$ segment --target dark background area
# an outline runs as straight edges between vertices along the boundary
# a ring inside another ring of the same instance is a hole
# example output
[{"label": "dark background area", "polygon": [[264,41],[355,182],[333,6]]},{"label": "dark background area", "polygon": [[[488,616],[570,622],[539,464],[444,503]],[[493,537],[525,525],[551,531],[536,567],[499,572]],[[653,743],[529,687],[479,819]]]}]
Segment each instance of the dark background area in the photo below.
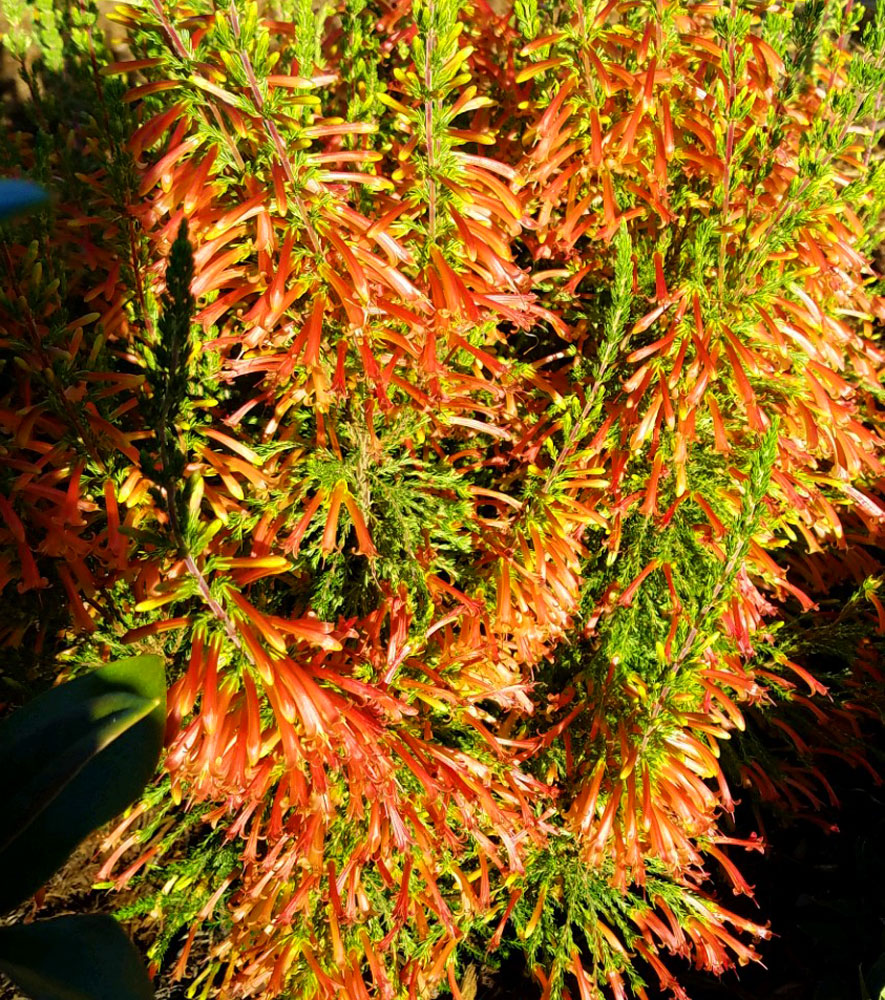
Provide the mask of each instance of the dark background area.
[{"label": "dark background area", "polygon": [[[691,1000],[868,1000],[877,1000],[885,984],[885,785],[876,786],[870,775],[843,767],[830,768],[827,775],[841,801],[841,808],[818,815],[815,820],[781,818],[769,811],[762,813],[767,837],[766,854],[735,851],[732,856],[755,891],[755,901],[733,897],[727,889],[719,895],[724,905],[756,921],[769,922],[774,936],[759,947],[763,962],[738,969],[719,978],[687,969],[675,960],[669,963]],[[517,953],[507,958],[496,972],[481,975],[475,1000],[539,1000],[541,990],[527,978],[524,964]],[[736,826],[743,836],[758,825],[747,802],[736,811]],[[875,757],[885,751],[885,740],[880,733],[872,752]],[[650,999],[661,1000],[671,995],[648,989]]]},{"label": "dark background area", "polygon": [[[717,981],[714,977],[688,974],[681,979],[692,1000],[851,1000],[864,999],[863,973],[870,998],[877,1000],[885,981],[885,787],[876,787],[869,775],[833,769],[832,782],[843,807],[824,818],[839,828],[829,833],[813,822],[799,820],[788,826],[769,826],[767,854],[748,853],[739,859],[742,872],[755,889],[758,912],[770,921],[775,937],[760,947],[766,968],[750,965]],[[742,912],[749,913],[745,903],[739,904]]]}]

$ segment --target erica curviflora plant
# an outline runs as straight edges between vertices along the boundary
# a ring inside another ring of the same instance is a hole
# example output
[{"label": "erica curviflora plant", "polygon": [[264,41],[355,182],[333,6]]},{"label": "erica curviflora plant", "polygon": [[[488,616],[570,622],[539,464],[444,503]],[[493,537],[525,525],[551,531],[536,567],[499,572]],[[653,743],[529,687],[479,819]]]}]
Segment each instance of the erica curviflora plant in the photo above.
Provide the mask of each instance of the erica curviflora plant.
[{"label": "erica curviflora plant", "polygon": [[724,905],[729,892],[751,895],[732,853],[763,841],[733,822],[736,794],[808,813],[835,796],[822,767],[831,756],[867,768],[863,723],[881,720],[883,611],[876,575],[883,528],[883,281],[874,266],[884,205],[885,6],[858,39],[862,6],[849,2],[728,3],[436,0],[126,1],[100,22],[95,4],[4,1],[7,49],[19,60],[29,100],[8,111],[2,169],[40,181],[53,197],[36,225],[6,226],[3,245],[0,533],[5,642],[22,677],[59,649],[74,673],[97,655],[162,651],[172,676],[163,776],[106,840],[99,883],[132,891],[123,913],[153,922],[152,961],[205,997],[460,997],[461,968],[474,956],[520,947],[546,998],[641,997],[655,983],[680,998],[683,961],[717,972],[754,960],[768,927]]}]

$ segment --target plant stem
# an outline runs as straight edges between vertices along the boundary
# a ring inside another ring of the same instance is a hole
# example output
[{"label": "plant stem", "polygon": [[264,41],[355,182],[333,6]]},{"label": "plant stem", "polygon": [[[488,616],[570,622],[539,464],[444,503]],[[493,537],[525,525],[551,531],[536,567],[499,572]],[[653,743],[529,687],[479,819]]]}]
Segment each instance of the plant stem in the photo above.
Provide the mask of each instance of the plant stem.
[{"label": "plant stem", "polygon": [[429,26],[425,39],[425,58],[424,77],[425,93],[424,110],[425,140],[427,156],[428,206],[428,225],[430,241],[434,243],[436,235],[437,200],[436,180],[434,174],[436,164],[435,159],[435,142],[433,132],[434,126],[433,122],[432,73],[431,62],[435,46],[435,33],[433,28],[434,0],[428,0],[428,16]]}]

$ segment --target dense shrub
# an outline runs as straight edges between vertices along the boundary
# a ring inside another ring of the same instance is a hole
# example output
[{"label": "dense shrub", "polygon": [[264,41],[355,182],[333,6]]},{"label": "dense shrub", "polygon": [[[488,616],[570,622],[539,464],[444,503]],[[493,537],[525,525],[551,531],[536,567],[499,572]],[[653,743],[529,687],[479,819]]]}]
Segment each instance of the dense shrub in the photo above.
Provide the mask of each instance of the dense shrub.
[{"label": "dense shrub", "polygon": [[125,912],[154,920],[153,961],[223,997],[427,997],[446,984],[456,998],[465,961],[504,946],[522,948],[546,998],[622,997],[658,982],[679,998],[679,958],[715,972],[754,959],[767,927],[722,904],[729,892],[749,894],[731,849],[762,847],[762,838],[731,823],[736,793],[809,813],[833,795],[822,766],[832,754],[866,767],[862,722],[880,718],[883,686],[876,637],[885,627],[875,576],[883,502],[882,282],[872,265],[885,206],[885,170],[879,148],[885,113],[885,6],[857,41],[861,7],[852,3],[474,0],[347,0],[317,9],[309,0],[126,0],[103,31],[92,3],[2,1],[30,100],[9,112],[0,166],[44,183],[55,202],[37,221],[6,228],[0,308],[4,466],[0,478],[2,634],[26,680],[45,652],[63,649],[73,671],[99,653],[163,651],[172,677],[164,776],[110,838],[100,880],[137,891]]}]

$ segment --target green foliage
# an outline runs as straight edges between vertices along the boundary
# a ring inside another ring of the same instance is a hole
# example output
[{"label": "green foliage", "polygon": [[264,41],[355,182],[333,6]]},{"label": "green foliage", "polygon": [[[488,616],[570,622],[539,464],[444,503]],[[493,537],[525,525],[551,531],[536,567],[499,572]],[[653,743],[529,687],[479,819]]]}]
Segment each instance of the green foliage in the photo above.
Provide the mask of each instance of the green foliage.
[{"label": "green foliage", "polygon": [[[187,223],[183,221],[172,247],[166,274],[166,290],[161,300],[162,311],[158,326],[158,335],[154,363],[148,376],[156,411],[151,415],[164,426],[175,425],[188,394],[188,383],[193,371],[195,345],[192,329],[195,301],[189,289],[194,275],[193,256],[187,233]],[[169,470],[169,474],[178,478],[181,474],[181,469]]]},{"label": "green foliage", "polygon": [[527,42],[532,40],[539,34],[540,26],[540,21],[538,5],[538,0],[516,0],[514,8],[517,24],[522,35]]},{"label": "green foliage", "polygon": [[[145,793],[138,823],[108,835],[140,855],[102,873],[102,887],[133,888],[121,915],[152,923],[151,959],[190,979],[191,992],[315,998],[430,996],[489,944],[521,949],[552,1000],[673,982],[660,957],[687,956],[715,971],[750,959],[767,930],[721,908],[716,864],[747,893],[728,855],[733,793],[816,800],[812,768],[828,753],[863,766],[861,714],[874,721],[883,686],[875,663],[878,586],[860,585],[882,533],[881,279],[870,272],[881,230],[884,8],[861,44],[849,43],[860,13],[846,4],[673,3],[387,0],[133,0],[114,11],[129,51],[121,63],[91,4],[2,1],[14,27],[6,39],[30,94],[2,166],[52,187],[52,201],[28,228],[10,225],[0,306],[5,467],[0,472],[0,566],[11,622],[0,635],[27,674],[27,642],[66,646],[75,665],[129,647],[162,652],[170,663],[167,774]],[[828,654],[818,683],[804,664]]]}]

